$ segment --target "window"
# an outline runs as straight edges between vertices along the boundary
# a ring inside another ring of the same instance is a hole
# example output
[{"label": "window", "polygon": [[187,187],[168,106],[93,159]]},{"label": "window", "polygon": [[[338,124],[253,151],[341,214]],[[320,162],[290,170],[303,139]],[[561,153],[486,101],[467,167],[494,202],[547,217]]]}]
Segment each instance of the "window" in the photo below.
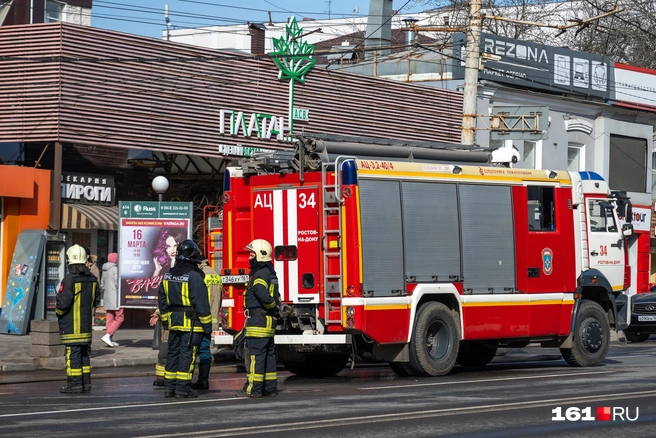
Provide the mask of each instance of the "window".
[{"label": "window", "polygon": [[524,141],[523,167],[529,169],[536,169],[536,143],[529,141]]},{"label": "window", "polygon": [[567,170],[571,172],[576,172],[584,170],[584,145],[572,143],[568,144],[567,161]]},{"label": "window", "polygon": [[46,0],[45,11],[45,23],[65,21],[65,10],[66,4],[56,1],[50,0]]},{"label": "window", "polygon": [[617,227],[613,213],[613,208],[611,204],[604,200],[589,200],[589,212],[590,232],[617,232]]},{"label": "window", "polygon": [[614,190],[620,190],[632,192],[646,192],[648,153],[647,148],[648,144],[646,139],[622,136],[611,134],[610,139],[609,162],[609,186]]},{"label": "window", "polygon": [[527,188],[528,198],[528,227],[529,231],[555,231],[556,227],[555,220],[554,189],[553,187],[528,186]]}]

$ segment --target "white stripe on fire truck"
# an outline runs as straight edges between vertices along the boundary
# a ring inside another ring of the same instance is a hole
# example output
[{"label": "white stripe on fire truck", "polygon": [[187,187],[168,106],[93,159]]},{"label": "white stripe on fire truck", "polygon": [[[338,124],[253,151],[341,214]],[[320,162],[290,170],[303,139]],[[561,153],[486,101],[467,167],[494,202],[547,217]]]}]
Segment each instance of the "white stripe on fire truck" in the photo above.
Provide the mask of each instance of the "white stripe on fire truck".
[{"label": "white stripe on fire truck", "polygon": [[[272,245],[274,248],[278,245],[284,245],[283,226],[284,226],[283,215],[283,190],[273,190],[273,226],[273,240]],[[286,289],[285,278],[284,263],[274,259],[274,266],[279,282],[279,289],[283,294]]]},{"label": "white stripe on fire truck", "polygon": [[[298,209],[297,200],[297,189],[289,189],[287,192],[287,240],[286,245],[293,245],[298,247],[298,222],[297,213]],[[298,260],[286,262],[288,270],[288,282],[286,290],[288,293],[288,298],[292,303],[297,303],[299,294],[298,285]]]}]

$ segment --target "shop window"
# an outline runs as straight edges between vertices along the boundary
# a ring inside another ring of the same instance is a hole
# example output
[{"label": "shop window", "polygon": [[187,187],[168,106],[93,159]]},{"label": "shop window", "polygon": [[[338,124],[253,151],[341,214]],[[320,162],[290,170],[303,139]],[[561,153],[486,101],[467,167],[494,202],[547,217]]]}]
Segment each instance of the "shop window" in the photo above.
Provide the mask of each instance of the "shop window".
[{"label": "shop window", "polygon": [[94,250],[91,247],[91,232],[78,232],[72,231],[74,232],[70,232],[70,240],[66,243],[69,247],[73,245],[77,244],[81,246],[90,250]]},{"label": "shop window", "polygon": [[50,0],[46,0],[45,11],[45,23],[56,22],[60,22],[65,21],[65,13],[66,3]]},{"label": "shop window", "polygon": [[554,187],[527,186],[528,198],[528,227],[529,231],[556,231],[555,216],[554,193]]},{"label": "shop window", "polygon": [[648,154],[648,144],[647,139],[622,136],[611,134],[610,139],[609,164],[609,186],[614,190],[619,190],[633,192],[646,192],[647,186]]}]

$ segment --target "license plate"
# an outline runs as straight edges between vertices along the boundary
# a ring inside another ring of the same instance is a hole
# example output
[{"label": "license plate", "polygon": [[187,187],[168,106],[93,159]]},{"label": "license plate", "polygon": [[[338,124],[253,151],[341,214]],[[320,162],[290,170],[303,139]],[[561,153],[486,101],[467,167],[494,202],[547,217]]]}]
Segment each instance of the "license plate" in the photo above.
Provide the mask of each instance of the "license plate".
[{"label": "license plate", "polygon": [[656,322],[656,316],[638,316],[638,321],[641,322]]},{"label": "license plate", "polygon": [[248,282],[249,280],[249,276],[247,275],[225,275],[220,278],[222,278],[222,282],[224,285],[229,284],[244,284]]}]

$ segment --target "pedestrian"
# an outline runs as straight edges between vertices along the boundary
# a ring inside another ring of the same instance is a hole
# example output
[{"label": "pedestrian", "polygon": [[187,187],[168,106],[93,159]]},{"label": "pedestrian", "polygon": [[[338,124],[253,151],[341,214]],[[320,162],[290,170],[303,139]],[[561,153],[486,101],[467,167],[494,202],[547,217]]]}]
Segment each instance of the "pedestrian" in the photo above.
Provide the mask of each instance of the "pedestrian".
[{"label": "pedestrian", "polygon": [[77,244],[70,247],[66,252],[69,273],[65,276],[60,285],[56,299],[56,311],[62,343],[65,347],[67,386],[60,388],[60,393],[79,393],[91,391],[90,349],[92,338],[93,309],[99,305],[100,299],[99,286],[96,277],[91,273],[86,265],[87,255],[83,248]]},{"label": "pedestrian", "polygon": [[[210,266],[209,262],[205,256],[200,254],[198,266],[204,274],[204,282],[208,290],[208,295],[212,319],[212,331],[217,331],[219,328],[218,316],[221,306],[221,302],[223,291],[221,276]],[[211,333],[203,333],[199,349],[199,373],[197,381],[192,384],[192,388],[205,390],[209,389],[209,384],[208,380],[212,361],[211,349],[212,339]]]},{"label": "pedestrian", "polygon": [[158,305],[162,325],[169,330],[168,349],[164,378],[165,382],[165,397],[188,398],[194,398],[198,396],[197,392],[190,387],[197,353],[202,333],[211,334],[211,314],[207,288],[203,280],[204,275],[197,265],[197,261],[200,251],[197,245],[191,240],[185,240],[178,245],[175,265],[164,276],[158,290]]},{"label": "pedestrian", "polygon": [[119,344],[113,341],[113,336],[124,321],[124,309],[120,308],[118,304],[118,253],[109,253],[108,260],[102,267],[103,272],[100,285],[100,289],[104,299],[104,308],[106,312],[106,333],[101,339],[104,343],[110,347],[117,347]]},{"label": "pedestrian", "polygon": [[93,254],[91,254],[87,256],[87,260],[86,263],[89,270],[96,278],[99,282],[100,280],[100,275],[101,277],[100,271],[97,264],[97,256]]},{"label": "pedestrian", "polygon": [[[158,356],[155,369],[155,374],[156,378],[153,383],[154,386],[161,387],[165,387],[165,369],[168,352],[168,343],[169,331],[162,326],[164,325],[160,323],[160,327],[156,327],[155,330],[160,330],[160,342],[158,348]],[[160,321],[160,314],[159,309],[155,309],[155,310],[150,317],[149,323],[151,327],[156,326],[157,322]]]},{"label": "pedestrian", "polygon": [[274,338],[280,302],[280,298],[276,273],[273,267],[271,254],[272,250],[271,246],[265,239],[255,239],[246,248],[250,253],[249,259],[250,265],[249,283],[244,294],[244,304],[246,320],[245,329],[244,359],[247,372],[247,380],[243,389],[236,394],[240,397],[258,398],[264,396],[277,396],[277,374]]}]

